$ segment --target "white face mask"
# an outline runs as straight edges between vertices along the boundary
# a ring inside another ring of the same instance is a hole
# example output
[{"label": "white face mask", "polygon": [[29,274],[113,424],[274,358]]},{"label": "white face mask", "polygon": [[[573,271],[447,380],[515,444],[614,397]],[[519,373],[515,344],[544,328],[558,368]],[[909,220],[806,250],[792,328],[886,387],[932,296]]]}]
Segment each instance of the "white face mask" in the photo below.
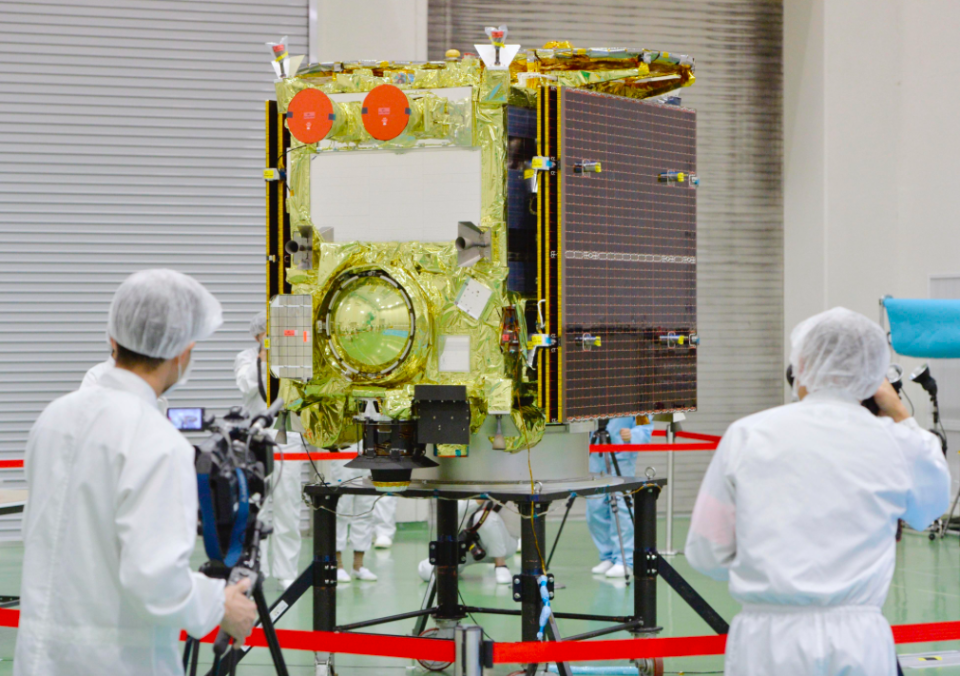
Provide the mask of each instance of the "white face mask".
[{"label": "white face mask", "polygon": [[178,363],[178,378],[176,382],[164,391],[165,395],[171,393],[185,385],[189,380],[192,369],[192,354],[185,368],[182,366],[182,362]]}]

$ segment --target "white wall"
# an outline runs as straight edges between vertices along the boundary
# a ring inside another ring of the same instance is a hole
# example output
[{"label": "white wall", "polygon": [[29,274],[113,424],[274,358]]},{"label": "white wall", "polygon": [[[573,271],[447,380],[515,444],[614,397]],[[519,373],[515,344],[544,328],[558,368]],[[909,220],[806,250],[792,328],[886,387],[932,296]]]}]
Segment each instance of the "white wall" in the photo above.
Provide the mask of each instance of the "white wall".
[{"label": "white wall", "polygon": [[[957,113],[960,107],[960,3],[950,0],[785,0],[784,26],[785,240],[785,335],[800,319],[838,304],[877,318],[879,297],[888,294],[900,297],[927,297],[930,274],[960,273],[960,184],[952,167],[960,153]],[[918,387],[907,385],[922,424],[928,420],[927,398]],[[897,357],[909,373],[919,360]]]},{"label": "white wall", "polygon": [[316,14],[316,26],[310,37],[315,37],[310,53],[311,61],[338,61],[371,59],[386,60],[427,60],[427,0],[311,0],[311,17]]}]

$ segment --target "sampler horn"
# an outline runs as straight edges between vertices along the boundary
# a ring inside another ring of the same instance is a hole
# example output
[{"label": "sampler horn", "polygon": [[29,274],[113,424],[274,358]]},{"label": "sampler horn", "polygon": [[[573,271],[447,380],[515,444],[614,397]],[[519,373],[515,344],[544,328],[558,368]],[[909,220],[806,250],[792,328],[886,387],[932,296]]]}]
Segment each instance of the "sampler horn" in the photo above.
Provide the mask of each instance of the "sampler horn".
[{"label": "sampler horn", "polygon": [[456,240],[456,245],[458,256],[458,266],[463,267],[468,267],[473,265],[483,258],[491,258],[490,233],[483,231],[471,222],[460,221],[458,225],[458,236]]}]

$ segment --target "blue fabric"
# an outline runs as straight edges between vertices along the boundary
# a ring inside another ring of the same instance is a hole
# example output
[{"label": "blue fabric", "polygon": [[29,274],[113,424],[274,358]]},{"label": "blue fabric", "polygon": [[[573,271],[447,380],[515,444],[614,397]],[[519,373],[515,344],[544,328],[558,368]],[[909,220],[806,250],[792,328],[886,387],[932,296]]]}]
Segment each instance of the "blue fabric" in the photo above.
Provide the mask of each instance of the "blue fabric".
[{"label": "blue fabric", "polygon": [[240,469],[236,469],[239,492],[235,518],[227,553],[223,554],[216,527],[216,519],[209,479],[209,474],[198,474],[198,493],[201,515],[201,521],[203,537],[206,553],[211,560],[220,561],[231,567],[237,563],[242,553],[246,532],[249,510],[249,498],[245,474]]},{"label": "blue fabric", "polygon": [[897,353],[906,356],[925,358],[960,358],[960,300],[895,299],[887,297],[884,302],[889,320],[892,345]]},{"label": "blue fabric", "polygon": [[[610,561],[615,564],[622,564],[625,555],[627,567],[633,567],[634,537],[634,529],[622,494],[617,494],[618,519],[623,540],[623,554],[621,554],[620,543],[611,507],[612,495],[587,497],[586,514],[589,531],[598,550],[601,561]],[[627,451],[614,454],[598,453],[590,454],[589,469],[592,474],[616,475],[611,455],[615,455],[622,477],[636,477],[637,453]],[[633,417],[610,419],[607,426],[613,444],[625,444],[620,435],[620,430],[629,429],[631,433],[631,444],[649,443],[652,437],[653,425],[636,425]],[[606,466],[609,459],[609,472]]]}]

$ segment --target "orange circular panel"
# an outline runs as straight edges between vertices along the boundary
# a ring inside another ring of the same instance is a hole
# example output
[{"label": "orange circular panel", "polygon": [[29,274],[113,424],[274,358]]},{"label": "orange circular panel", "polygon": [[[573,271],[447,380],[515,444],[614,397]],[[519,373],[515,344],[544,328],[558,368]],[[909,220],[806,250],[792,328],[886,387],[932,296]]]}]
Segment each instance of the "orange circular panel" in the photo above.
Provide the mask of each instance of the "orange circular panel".
[{"label": "orange circular panel", "polygon": [[300,142],[306,144],[316,143],[324,139],[333,125],[334,115],[332,103],[326,94],[316,89],[304,89],[295,95],[290,102],[287,113],[287,125],[292,135]]},{"label": "orange circular panel", "polygon": [[364,126],[369,134],[374,138],[383,141],[394,139],[405,130],[411,114],[410,103],[403,91],[393,85],[383,84],[373,89],[364,100],[362,108],[362,118]]}]

